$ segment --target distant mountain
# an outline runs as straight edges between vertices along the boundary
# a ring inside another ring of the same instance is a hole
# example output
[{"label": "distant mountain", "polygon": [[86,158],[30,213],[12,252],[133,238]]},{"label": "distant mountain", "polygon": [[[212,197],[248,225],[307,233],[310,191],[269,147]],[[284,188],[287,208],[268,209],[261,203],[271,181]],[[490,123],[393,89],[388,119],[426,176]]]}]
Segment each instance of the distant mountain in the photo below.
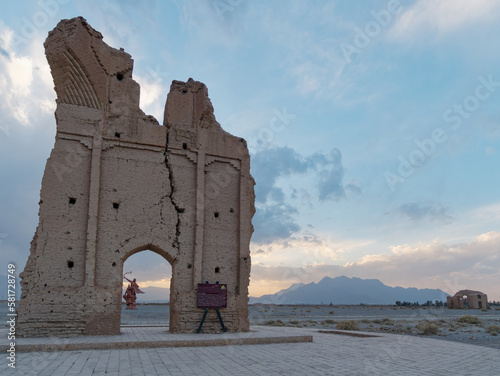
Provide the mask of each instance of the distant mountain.
[{"label": "distant mountain", "polygon": [[[170,299],[170,288],[151,287],[141,288],[146,294],[137,294],[137,303],[145,302],[164,303],[168,303]],[[8,279],[6,275],[0,275],[0,286],[4,286],[0,290],[0,300],[7,300],[8,297],[7,288]],[[21,296],[21,292],[20,279],[17,273],[16,276],[16,300],[19,300]],[[126,292],[123,290],[122,295]]]},{"label": "distant mountain", "polygon": [[[137,294],[137,298],[136,302],[139,303],[146,303],[144,302],[153,303],[168,303],[170,300],[170,288],[165,288],[149,286],[151,287],[141,288],[142,291],[144,291],[144,294]],[[122,295],[126,292],[123,290]]]},{"label": "distant mountain", "polygon": [[[297,283],[276,293],[259,297],[250,297],[250,303],[279,304],[331,304],[393,304],[397,301],[403,301],[423,303],[436,300],[445,301],[448,294],[438,289],[425,289],[394,287],[387,286],[377,279],[370,279],[350,278],[342,276],[336,278],[324,277],[319,283]],[[137,302],[166,303],[170,301],[170,288],[152,287],[141,288],[146,294],[137,294]],[[0,295],[1,300],[7,299],[7,275],[0,275],[0,281],[5,282],[5,288]],[[19,283],[20,278],[16,275],[16,298],[20,300],[21,292]]]},{"label": "distant mountain", "polygon": [[301,283],[295,284],[287,289],[278,292],[274,294],[264,295],[258,298],[250,297],[250,303],[277,304],[365,304],[393,304],[397,301],[403,301],[424,303],[430,300],[433,302],[436,300],[445,301],[448,294],[441,290],[437,289],[420,289],[414,288],[392,287],[384,285],[381,281],[374,279],[349,278],[344,276],[334,278],[324,277],[320,282],[305,284]]}]

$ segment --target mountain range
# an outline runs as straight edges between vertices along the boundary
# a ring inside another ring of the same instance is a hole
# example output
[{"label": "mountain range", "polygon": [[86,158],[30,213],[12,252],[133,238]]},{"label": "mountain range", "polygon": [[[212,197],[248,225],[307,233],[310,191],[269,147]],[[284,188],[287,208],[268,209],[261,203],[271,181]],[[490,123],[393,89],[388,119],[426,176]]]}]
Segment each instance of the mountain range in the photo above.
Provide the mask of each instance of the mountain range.
[{"label": "mountain range", "polygon": [[[347,304],[393,304],[397,301],[417,302],[421,304],[430,301],[446,301],[447,293],[439,289],[426,289],[395,287],[387,286],[377,279],[348,278],[344,276],[340,276],[335,278],[325,277],[318,283],[297,283],[274,294],[264,295],[260,297],[250,297],[250,304],[260,303],[265,304]],[[171,291],[167,288],[153,287],[141,288],[146,294],[138,294],[137,303],[146,302],[165,303],[169,301]]]},{"label": "mountain range", "polygon": [[[426,289],[395,287],[387,286],[377,279],[364,279],[353,277],[340,276],[335,278],[325,277],[317,283],[297,283],[285,289],[273,294],[264,295],[260,297],[250,297],[249,303],[254,304],[258,303],[267,304],[351,304],[393,304],[397,301],[417,302],[421,304],[430,301],[446,301],[447,293],[439,289]],[[146,293],[137,295],[137,302],[168,303],[170,299],[170,289],[150,286],[141,289]],[[19,278],[16,278],[16,299],[20,298]],[[0,275],[0,281],[8,282],[6,275]],[[4,288],[5,293],[0,294],[0,299],[4,300],[8,297]]]},{"label": "mountain range", "polygon": [[258,298],[250,297],[250,304],[260,303],[267,304],[340,304],[395,304],[396,301],[402,301],[424,303],[428,301],[445,301],[448,294],[441,290],[437,289],[423,289],[385,286],[379,279],[363,279],[354,277],[350,278],[344,276],[340,276],[335,278],[325,277],[318,283],[313,282],[308,284],[298,283],[291,286],[274,294],[264,295]]}]

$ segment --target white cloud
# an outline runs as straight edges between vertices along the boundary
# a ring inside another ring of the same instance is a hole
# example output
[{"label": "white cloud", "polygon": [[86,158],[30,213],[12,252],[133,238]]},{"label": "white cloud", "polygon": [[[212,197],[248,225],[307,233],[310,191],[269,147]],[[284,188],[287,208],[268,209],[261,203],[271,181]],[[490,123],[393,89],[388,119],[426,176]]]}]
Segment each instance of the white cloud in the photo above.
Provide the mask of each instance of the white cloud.
[{"label": "white cloud", "polygon": [[145,250],[135,254],[128,258],[124,264],[124,273],[129,271],[133,272],[127,278],[136,278],[141,288],[151,286],[169,288],[170,286],[170,280],[172,276],[172,268],[168,261],[154,252]]},{"label": "white cloud", "polygon": [[470,217],[476,221],[484,221],[488,223],[494,223],[494,221],[500,220],[500,202],[487,205],[475,209],[468,213]]},{"label": "white cloud", "polygon": [[436,1],[420,0],[400,15],[390,32],[390,36],[396,39],[405,40],[423,36],[430,32],[439,37],[443,36],[475,24],[482,24],[498,20],[500,8],[500,2],[488,0],[442,0]]},{"label": "white cloud", "polygon": [[[253,242],[250,245],[253,263],[273,267],[308,268],[319,266],[345,262],[347,257],[355,250],[374,245],[375,241],[370,239],[345,238],[327,233],[314,233],[310,231],[301,231],[301,233],[285,239],[278,239],[268,244],[261,244]],[[301,280],[290,280],[293,282],[304,282]]]},{"label": "white cloud", "polygon": [[356,262],[347,263],[342,266],[334,265],[330,262],[321,262],[299,266],[288,266],[292,263],[280,265],[263,264],[268,260],[256,256],[252,256],[256,262],[252,267],[251,291],[255,296],[267,286],[266,293],[288,287],[292,284],[300,282],[304,283],[317,282],[326,275],[332,277],[343,275],[350,277],[371,278],[380,279],[383,283],[393,286],[428,288],[439,288],[449,293],[453,293],[464,288],[480,290],[488,294],[490,300],[500,300],[500,258],[497,253],[500,248],[500,232],[489,232],[480,235],[471,241],[454,244],[445,244],[438,241],[416,246],[400,245],[390,247],[389,253],[366,255]]},{"label": "white cloud", "polygon": [[277,240],[270,244],[259,244],[251,243],[252,260],[257,263],[261,262],[267,265],[272,265],[276,266],[283,265],[291,266],[306,267],[339,261],[343,256],[346,243],[335,242],[327,238],[323,239],[316,235],[311,233],[306,233],[301,236],[292,237],[285,240]]},{"label": "white cloud", "polygon": [[0,22],[0,111],[5,114],[3,118],[10,124],[2,124],[2,130],[8,135],[9,128],[18,124],[24,126],[31,126],[40,113],[51,114],[55,109],[53,85],[49,67],[45,59],[43,47],[43,40],[41,35],[31,39],[25,53],[19,51],[14,41],[15,37],[14,33],[11,29]]},{"label": "white cloud", "polygon": [[168,91],[168,87],[164,83],[162,78],[154,75],[146,76],[142,76],[135,74],[134,78],[139,84],[141,88],[140,95],[140,107],[147,115],[151,114],[162,124],[164,113],[164,107]]}]

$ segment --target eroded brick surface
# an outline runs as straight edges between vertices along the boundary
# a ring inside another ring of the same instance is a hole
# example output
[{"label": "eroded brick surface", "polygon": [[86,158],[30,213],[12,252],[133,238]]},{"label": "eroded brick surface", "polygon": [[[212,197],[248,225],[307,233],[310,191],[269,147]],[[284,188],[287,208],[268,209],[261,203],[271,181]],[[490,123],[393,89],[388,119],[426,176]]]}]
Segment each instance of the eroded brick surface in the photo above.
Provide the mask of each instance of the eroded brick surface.
[{"label": "eroded brick surface", "polygon": [[[252,231],[251,219],[254,213],[254,182],[250,174],[250,160],[245,141],[224,131],[215,118],[206,85],[190,79],[186,82],[173,81],[165,108],[164,126],[151,116],[145,115],[139,107],[140,87],[132,78],[133,61],[130,55],[105,45],[101,35],[82,18],[61,21],[48,37],[45,46],[57,94],[57,131],[55,144],[47,163],[42,182],[38,227],[31,245],[31,252],[22,276],[22,297],[19,307],[18,333],[25,336],[96,334],[119,334],[123,265],[126,259],[134,253],[148,249],[162,256],[172,264],[170,331],[175,332],[194,332],[204,312],[196,307],[197,283],[228,283],[228,305],[221,312],[229,331],[249,331],[247,302],[250,267],[249,243]],[[220,327],[215,314],[209,314],[203,332],[219,331]]]}]

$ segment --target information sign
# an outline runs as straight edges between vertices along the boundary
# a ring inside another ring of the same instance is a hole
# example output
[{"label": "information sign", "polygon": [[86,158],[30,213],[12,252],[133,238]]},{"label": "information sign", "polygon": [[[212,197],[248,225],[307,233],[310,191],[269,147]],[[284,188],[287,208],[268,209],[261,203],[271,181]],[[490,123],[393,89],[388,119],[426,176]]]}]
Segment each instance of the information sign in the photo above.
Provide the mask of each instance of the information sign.
[{"label": "information sign", "polygon": [[227,308],[227,284],[198,284],[197,304],[198,308]]}]

